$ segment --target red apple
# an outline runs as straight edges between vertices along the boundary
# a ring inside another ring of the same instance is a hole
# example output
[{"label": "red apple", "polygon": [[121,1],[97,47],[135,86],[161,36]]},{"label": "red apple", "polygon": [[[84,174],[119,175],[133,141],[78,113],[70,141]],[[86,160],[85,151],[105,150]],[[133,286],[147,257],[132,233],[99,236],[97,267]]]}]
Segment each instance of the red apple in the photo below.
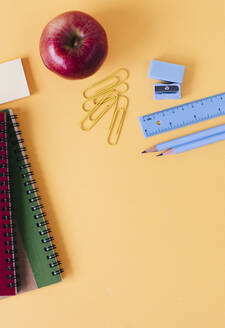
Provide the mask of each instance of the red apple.
[{"label": "red apple", "polygon": [[72,79],[83,79],[93,74],[99,69],[106,57],[108,49],[107,37],[104,28],[92,17],[85,13],[77,11],[69,11],[58,16],[48,23],[42,33],[40,41],[40,51],[41,57],[46,67],[57,74],[65,78]]}]

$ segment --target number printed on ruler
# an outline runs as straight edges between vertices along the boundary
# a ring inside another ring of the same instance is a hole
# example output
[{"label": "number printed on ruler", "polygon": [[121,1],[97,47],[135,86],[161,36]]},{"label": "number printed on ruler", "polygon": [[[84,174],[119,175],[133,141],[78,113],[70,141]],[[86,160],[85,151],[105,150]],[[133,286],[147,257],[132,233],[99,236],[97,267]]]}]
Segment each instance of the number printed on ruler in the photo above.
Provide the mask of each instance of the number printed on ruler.
[{"label": "number printed on ruler", "polygon": [[165,132],[203,121],[220,116],[225,115],[225,92],[220,94],[216,95],[181,105],[170,108],[157,112],[139,117],[139,121],[145,138],[159,134]]}]

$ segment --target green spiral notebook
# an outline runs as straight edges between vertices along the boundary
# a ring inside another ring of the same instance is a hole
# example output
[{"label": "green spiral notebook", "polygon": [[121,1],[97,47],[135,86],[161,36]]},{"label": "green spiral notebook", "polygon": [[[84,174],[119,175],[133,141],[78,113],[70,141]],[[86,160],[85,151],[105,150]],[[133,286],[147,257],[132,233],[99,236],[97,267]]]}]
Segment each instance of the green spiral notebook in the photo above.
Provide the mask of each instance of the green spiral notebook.
[{"label": "green spiral notebook", "polygon": [[15,220],[17,233],[16,238],[17,243],[15,248],[17,249],[18,264],[17,273],[19,273],[19,278],[18,293],[20,293],[42,287],[59,282],[63,279],[61,275],[63,271],[60,267],[60,262],[58,259],[58,254],[55,249],[56,247],[53,242],[53,237],[51,236],[43,206],[40,202],[40,198],[38,194],[38,190],[35,185],[35,181],[33,174],[23,142],[20,135],[21,134],[16,121],[16,116],[11,109],[2,111],[7,114],[7,127],[8,159],[10,182],[11,206],[12,216]]}]

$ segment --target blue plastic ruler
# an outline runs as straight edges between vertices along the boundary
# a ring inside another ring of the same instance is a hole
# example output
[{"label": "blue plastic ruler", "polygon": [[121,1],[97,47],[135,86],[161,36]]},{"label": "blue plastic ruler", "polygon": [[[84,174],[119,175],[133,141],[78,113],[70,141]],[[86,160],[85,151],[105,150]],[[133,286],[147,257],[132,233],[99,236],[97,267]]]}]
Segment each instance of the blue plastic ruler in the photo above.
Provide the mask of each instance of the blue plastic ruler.
[{"label": "blue plastic ruler", "polygon": [[225,92],[220,94],[216,95],[181,105],[177,106],[153,113],[139,117],[139,121],[145,138],[159,134],[165,132],[179,128],[213,118],[225,115]]}]

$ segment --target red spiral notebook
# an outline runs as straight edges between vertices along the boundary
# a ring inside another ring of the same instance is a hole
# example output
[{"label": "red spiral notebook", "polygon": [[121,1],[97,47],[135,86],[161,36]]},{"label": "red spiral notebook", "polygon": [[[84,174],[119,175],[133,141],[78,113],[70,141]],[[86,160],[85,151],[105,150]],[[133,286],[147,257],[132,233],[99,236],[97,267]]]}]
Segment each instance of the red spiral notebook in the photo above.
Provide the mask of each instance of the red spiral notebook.
[{"label": "red spiral notebook", "polygon": [[15,295],[17,292],[16,274],[15,263],[14,237],[11,211],[10,190],[9,181],[8,160],[7,141],[6,118],[6,113],[0,112],[0,296],[8,296]]}]

